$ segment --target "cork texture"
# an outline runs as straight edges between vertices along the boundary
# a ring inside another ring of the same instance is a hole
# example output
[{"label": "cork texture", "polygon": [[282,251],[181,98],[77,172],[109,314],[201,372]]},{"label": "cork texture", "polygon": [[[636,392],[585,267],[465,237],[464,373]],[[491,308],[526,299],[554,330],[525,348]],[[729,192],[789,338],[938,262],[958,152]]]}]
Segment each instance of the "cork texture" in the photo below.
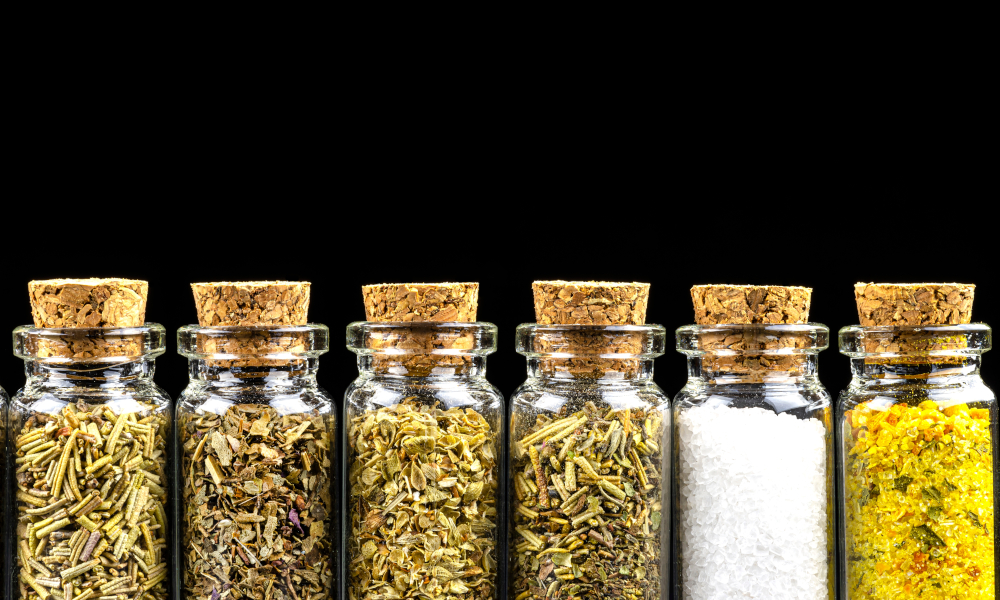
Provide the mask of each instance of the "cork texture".
[{"label": "cork texture", "polygon": [[700,334],[699,346],[706,351],[702,359],[702,372],[712,380],[721,377],[737,377],[746,382],[757,382],[781,378],[793,378],[805,375],[809,372],[809,358],[802,354],[779,354],[775,352],[801,350],[812,347],[813,339],[808,332],[791,332],[777,333],[751,327],[746,331],[708,331]]},{"label": "cork texture", "polygon": [[908,326],[931,325],[954,325],[971,323],[975,285],[950,283],[890,284],[856,283],[855,296],[861,326]]},{"label": "cork texture", "polygon": [[644,325],[650,289],[649,283],[595,282],[577,282],[554,280],[550,281],[535,281],[532,285],[537,323],[565,325],[571,324],[592,325]]},{"label": "cork texture", "polygon": [[[569,357],[559,356],[545,356],[539,359],[539,370],[550,377],[565,373],[576,379],[598,379],[607,377],[608,373],[616,373],[619,377],[627,379],[636,377],[642,370],[641,359],[630,357],[642,353],[644,349],[643,340],[645,336],[642,332],[611,332],[605,329],[594,330],[567,330],[559,334],[549,333],[535,336],[533,345],[534,351],[543,354],[573,354]],[[621,358],[611,358],[612,355],[622,355]]]},{"label": "cork texture", "polygon": [[367,344],[368,348],[375,350],[390,349],[406,353],[390,352],[373,354],[371,366],[376,373],[391,373],[422,377],[444,370],[459,374],[467,372],[473,365],[473,357],[466,355],[443,354],[439,351],[457,351],[472,350],[476,345],[475,334],[468,330],[445,325],[431,326],[425,322],[405,327],[388,330],[375,329],[370,332]]},{"label": "cork texture", "polygon": [[470,356],[436,354],[432,351],[472,349],[475,341],[472,333],[464,330],[428,326],[426,323],[475,322],[478,310],[479,282],[444,283],[409,283],[381,284],[361,286],[367,321],[394,323],[414,323],[412,328],[398,328],[383,335],[375,334],[368,340],[369,347],[376,350],[387,349],[406,350],[406,354],[376,353],[372,358],[372,369],[378,373],[397,373],[418,377],[431,375],[437,369],[451,369],[455,374],[465,372],[473,364]]},{"label": "cork texture", "polygon": [[690,288],[695,312],[695,322],[700,325],[739,324],[800,324],[808,322],[812,289],[803,287],[740,285],[700,285]]},{"label": "cork texture", "polygon": [[228,326],[247,327],[270,326],[298,326],[307,324],[311,282],[264,281],[260,282],[219,282],[191,284],[197,310],[199,325],[204,326]]},{"label": "cork texture", "polygon": [[[645,325],[650,287],[649,283],[633,282],[612,282],[551,280],[532,282],[536,323],[544,325],[593,325],[602,326]],[[570,329],[558,334],[550,333],[537,335],[534,340],[534,351],[543,354],[571,353],[571,357],[545,357],[539,360],[539,369],[548,375],[567,374],[573,378],[586,379],[602,378],[613,372],[623,378],[634,378],[641,370],[641,360],[636,358],[608,358],[613,354],[632,355],[641,353],[643,335],[635,333],[617,333],[602,329]]]},{"label": "cork texture", "polygon": [[32,315],[35,326],[41,328],[118,328],[139,327],[144,324],[149,284],[145,281],[112,278],[104,279],[89,279],[64,279],[32,281],[28,284]]},{"label": "cork texture", "polygon": [[419,283],[367,285],[362,287],[362,291],[367,320],[378,322],[419,322],[424,321],[447,322],[475,322],[478,306],[479,284],[474,282],[464,283]]},{"label": "cork texture", "polygon": [[[856,283],[855,294],[860,323],[864,327],[901,327],[971,324],[975,285],[949,283],[892,284]],[[936,353],[963,350],[968,345],[965,336],[943,334],[939,332],[892,329],[881,333],[870,332],[864,339],[865,352],[886,355],[865,358],[866,363],[905,364],[958,364],[966,360],[961,356],[940,355]]]},{"label": "cork texture", "polygon": [[133,360],[144,355],[144,336],[140,334],[121,335],[85,329],[80,330],[55,337],[30,336],[26,344],[25,350],[38,359],[47,359],[56,358],[84,362],[109,359]]},{"label": "cork texture", "polygon": [[261,328],[294,327],[307,324],[311,282],[273,281],[251,282],[215,282],[191,284],[200,325],[204,327],[242,327],[249,328],[223,337],[199,336],[196,342],[198,351],[210,354],[225,354],[242,355],[237,359],[211,359],[206,361],[206,365],[213,368],[238,369],[251,369],[294,366],[303,361],[288,359],[273,359],[262,357],[267,354],[296,353],[306,350],[308,332],[291,332],[279,335]]},{"label": "cork texture", "polygon": [[258,328],[247,328],[241,330],[237,330],[223,338],[199,335],[196,340],[196,347],[199,352],[207,354],[228,354],[241,356],[235,359],[207,359],[205,363],[207,367],[231,369],[250,369],[278,367],[292,367],[293,371],[301,370],[306,362],[302,359],[290,358],[273,359],[264,356],[270,354],[298,354],[309,350],[310,332],[293,331],[278,335],[274,335],[266,329]]},{"label": "cork texture", "polygon": [[[812,289],[807,287],[710,284],[691,287],[691,295],[697,324],[710,327],[716,325],[754,325],[807,324],[811,302]],[[803,348],[810,343],[806,336],[793,332],[783,333],[765,332],[752,328],[745,331],[706,332],[701,335],[700,346],[707,351],[701,363],[705,372],[739,378],[745,381],[762,381],[779,377],[797,377],[805,374],[808,367],[808,357],[800,355],[769,355],[764,352]]]},{"label": "cork texture", "polygon": [[140,327],[144,325],[149,283],[145,281],[111,278],[94,278],[90,279],[64,279],[32,281],[28,284],[33,321],[36,328],[61,328],[78,330],[55,336],[30,336],[25,349],[39,359],[66,359],[83,362],[110,359],[131,360],[143,355],[143,334],[117,335],[108,332],[114,329]]}]

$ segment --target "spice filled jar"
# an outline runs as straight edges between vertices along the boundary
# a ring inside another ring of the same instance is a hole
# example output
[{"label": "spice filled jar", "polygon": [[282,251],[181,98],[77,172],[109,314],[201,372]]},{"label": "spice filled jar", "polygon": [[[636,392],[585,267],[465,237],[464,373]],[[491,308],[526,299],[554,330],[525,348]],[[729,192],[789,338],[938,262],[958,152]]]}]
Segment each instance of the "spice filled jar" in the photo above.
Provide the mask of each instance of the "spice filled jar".
[{"label": "spice filled jar", "polygon": [[677,349],[688,357],[688,382],[674,400],[675,479],[674,484],[674,599],[683,600],[742,598],[765,600],[833,600],[835,578],[833,416],[831,397],[818,379],[818,353],[828,347],[828,328],[807,322],[812,290],[798,287],[708,285],[691,288],[697,325],[682,327],[676,331]]},{"label": "spice filled jar", "polygon": [[177,574],[181,600],[330,600],[336,597],[335,562],[337,532],[334,528],[335,411],[332,400],[317,383],[318,357],[329,350],[329,329],[307,321],[310,293],[309,282],[192,283],[199,324],[178,330],[178,349],[189,361],[190,383],[178,399],[176,419],[179,560]]},{"label": "spice filled jar", "polygon": [[516,600],[620,598],[634,600],[666,599],[668,593],[669,547],[670,414],[668,397],[653,381],[653,359],[664,354],[665,328],[644,323],[650,285],[641,283],[541,281],[533,283],[536,323],[518,326],[517,351],[528,358],[528,380],[512,395],[510,418],[508,597]]},{"label": "spice filled jar", "polygon": [[500,559],[503,495],[499,482],[503,455],[504,407],[502,394],[486,380],[486,357],[496,350],[496,326],[477,321],[478,283],[445,283],[441,284],[387,284],[362,287],[367,321],[350,324],[347,330],[348,349],[357,354],[359,376],[345,392],[344,497],[345,599],[372,600],[383,598],[447,598],[457,600],[499,600],[498,564]]},{"label": "spice filled jar", "polygon": [[[6,558],[10,554],[7,544],[6,525],[7,495],[6,491],[0,491],[0,540],[0,551],[3,555],[0,559],[0,578],[0,592],[3,598],[9,598],[8,586],[8,575],[9,569],[6,563]],[[10,454],[7,449],[6,443],[7,435],[7,415],[9,398],[4,389],[0,386],[0,448],[3,452],[3,457],[0,461],[0,482],[6,482],[7,465]]]},{"label": "spice filled jar", "polygon": [[838,495],[843,540],[841,579],[847,600],[994,600],[998,595],[996,572],[996,492],[998,409],[995,395],[980,376],[981,355],[991,349],[991,330],[987,325],[970,323],[975,286],[958,284],[857,284],[855,290],[860,324],[840,330],[840,350],[851,358],[852,380],[838,402]]},{"label": "spice filled jar", "polygon": [[170,397],[153,382],[154,360],[165,351],[165,329],[159,325],[144,322],[148,287],[145,281],[109,279],[33,281],[29,286],[34,325],[14,330],[14,353],[25,361],[26,383],[11,402],[8,418],[9,467],[5,486],[11,503],[7,515],[10,598],[21,600],[95,600],[102,598],[164,600],[168,599],[170,482],[166,448],[172,422]]}]

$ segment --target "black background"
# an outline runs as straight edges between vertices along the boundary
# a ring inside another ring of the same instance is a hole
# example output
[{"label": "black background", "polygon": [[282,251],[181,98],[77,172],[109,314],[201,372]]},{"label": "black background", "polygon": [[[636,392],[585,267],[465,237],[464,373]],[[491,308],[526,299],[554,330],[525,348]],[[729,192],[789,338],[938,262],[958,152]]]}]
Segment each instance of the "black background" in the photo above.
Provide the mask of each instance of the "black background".
[{"label": "black background", "polygon": [[[838,43],[821,52],[772,47],[764,38],[738,51],[704,38],[667,58],[659,36],[637,35],[620,47],[588,32],[571,47],[506,43],[482,54],[427,39],[403,52],[375,37],[330,61],[329,46],[308,35],[287,48],[257,40],[238,51],[184,53],[171,46],[151,55],[120,50],[91,64],[87,52],[51,53],[39,45],[13,63],[4,186],[0,202],[0,335],[31,321],[26,284],[31,279],[98,276],[146,279],[151,283],[147,319],[167,326],[171,341],[155,379],[175,398],[187,383],[186,361],[175,353],[174,330],[197,319],[188,283],[196,281],[281,279],[313,281],[310,319],[331,327],[333,348],[320,362],[319,382],[336,398],[356,374],[354,359],[342,343],[345,324],[364,317],[360,286],[368,282],[481,281],[479,318],[499,325],[499,350],[489,361],[488,376],[508,397],[525,377],[525,362],[513,349],[515,325],[533,320],[532,279],[634,280],[652,283],[648,320],[672,330],[693,320],[688,287],[701,283],[799,284],[814,288],[811,319],[831,327],[831,348],[820,356],[820,378],[835,395],[849,382],[848,360],[836,351],[835,330],[855,321],[854,282],[958,281],[978,284],[973,320],[1000,324],[996,266],[996,104],[975,35],[952,49],[936,42],[914,43],[906,54]],[[669,349],[656,363],[655,380],[672,396],[685,384],[685,360]],[[13,393],[24,381],[19,360],[0,354],[0,384]],[[984,378],[1000,383],[1000,369],[986,356]]]},{"label": "black background", "polygon": [[[831,327],[831,348],[820,356],[820,378],[835,395],[849,382],[849,362],[836,349],[836,329],[857,322],[852,285],[858,281],[899,282],[952,281],[978,284],[973,320],[1000,323],[996,260],[996,119],[985,79],[942,60],[858,71],[796,70],[789,66],[732,64],[722,74],[683,60],[664,82],[630,61],[537,65],[521,74],[476,70],[462,73],[397,55],[388,74],[353,63],[333,84],[302,64],[268,61],[176,76],[138,69],[126,79],[68,64],[58,70],[59,93],[36,81],[17,93],[7,171],[11,182],[0,201],[0,334],[31,321],[26,282],[35,278],[124,277],[150,281],[147,320],[165,325],[171,344],[157,363],[156,381],[175,398],[187,384],[186,360],[176,354],[175,330],[197,320],[189,284],[196,281],[284,279],[313,282],[310,320],[330,326],[332,349],[320,362],[319,381],[337,399],[356,374],[354,356],[343,346],[345,324],[364,318],[360,285],[385,282],[480,281],[479,319],[499,325],[499,350],[488,362],[488,378],[508,397],[525,378],[525,360],[514,352],[514,326],[534,320],[530,282],[537,279],[645,281],[652,284],[647,320],[672,330],[693,320],[689,286],[708,282],[812,286],[811,320]],[[669,347],[655,363],[655,380],[672,397],[686,382],[685,360]],[[10,354],[0,357],[0,383],[11,393],[23,384],[22,366]],[[984,374],[988,383],[1000,383],[1000,369],[986,356]]]},{"label": "black background", "polygon": [[[91,227],[67,226],[66,239],[92,236],[94,247],[40,244],[28,259],[8,262],[3,271],[4,292],[0,296],[0,331],[32,322],[26,284],[31,279],[96,276],[146,279],[151,283],[146,320],[163,324],[168,330],[168,350],[157,362],[156,381],[175,399],[187,384],[186,360],[176,353],[175,329],[197,321],[189,284],[195,281],[282,279],[312,281],[310,320],[331,327],[331,351],[320,360],[319,381],[337,401],[357,373],[355,358],[345,347],[344,326],[364,317],[361,284],[395,282],[480,281],[479,319],[499,326],[499,351],[488,359],[488,378],[508,397],[525,378],[525,360],[514,351],[515,325],[534,320],[531,281],[540,279],[645,281],[652,283],[647,322],[662,324],[671,332],[665,355],[655,361],[655,380],[672,397],[685,384],[685,358],[673,350],[672,330],[693,321],[689,287],[699,283],[733,283],[811,286],[814,290],[810,320],[831,327],[831,348],[820,355],[820,379],[834,395],[849,383],[849,361],[836,350],[836,329],[857,322],[853,291],[855,281],[904,282],[953,281],[977,284],[973,321],[997,324],[1000,296],[988,239],[974,244],[956,243],[936,225],[898,223],[888,227],[836,221],[837,210],[806,219],[762,220],[726,210],[710,219],[673,218],[675,208],[710,202],[703,200],[628,200],[585,203],[607,213],[607,217],[532,221],[541,211],[538,204],[510,201],[503,210],[484,215],[473,210],[439,219],[410,218],[387,207],[384,213],[353,221],[332,203],[288,202],[301,217],[284,225],[264,211],[216,225],[188,214],[158,212],[150,221],[136,220]],[[0,383],[12,394],[24,381],[21,361],[9,354],[0,358]],[[1000,375],[987,354],[983,377],[996,388]],[[64,234],[45,227],[38,229],[53,240]],[[571,206],[573,201],[550,202],[544,206]],[[627,208],[627,214],[617,219],[610,216]]]}]

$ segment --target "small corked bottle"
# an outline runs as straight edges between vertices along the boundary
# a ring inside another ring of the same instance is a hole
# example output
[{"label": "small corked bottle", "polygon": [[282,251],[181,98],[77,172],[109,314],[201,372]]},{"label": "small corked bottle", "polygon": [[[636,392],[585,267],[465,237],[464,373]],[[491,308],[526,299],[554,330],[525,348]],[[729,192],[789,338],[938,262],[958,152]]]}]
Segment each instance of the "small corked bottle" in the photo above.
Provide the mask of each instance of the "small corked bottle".
[{"label": "small corked bottle", "polygon": [[971,322],[975,285],[966,284],[858,284],[854,287],[860,324],[840,330],[840,351],[851,358],[852,380],[838,401],[838,505],[844,547],[841,551],[841,585],[848,600],[924,600],[928,599],[975,600],[998,597],[996,545],[998,408],[995,394],[985,384],[980,374],[981,355],[991,348],[991,327]]},{"label": "small corked bottle", "polygon": [[145,322],[147,282],[121,279],[43,280],[28,283],[34,326],[14,330],[14,353],[25,361],[26,385],[13,397],[5,429],[9,430],[6,492],[11,504],[7,512],[6,547],[8,598],[23,600],[96,600],[100,598],[166,600],[170,595],[169,514],[172,490],[166,452],[172,420],[170,397],[153,382],[154,360],[165,351],[165,331],[162,326]]},{"label": "small corked bottle", "polygon": [[[5,455],[0,462],[0,482],[6,482],[7,464],[10,459],[6,450],[7,430],[7,421],[9,397],[4,389],[0,386],[0,447]],[[1,543],[7,544],[5,535],[7,503],[6,491],[0,491],[0,539],[5,540]],[[0,571],[2,575],[0,581],[0,592],[3,598],[10,598],[8,587],[8,569],[4,558],[0,557]]]},{"label": "small corked bottle", "polygon": [[675,479],[674,484],[674,599],[681,600],[740,598],[759,600],[834,600],[834,518],[833,409],[830,396],[817,377],[818,353],[828,346],[828,328],[808,322],[812,289],[799,287],[708,285],[691,289],[697,325],[682,327],[676,331],[677,350],[688,357],[688,382],[674,400]]},{"label": "small corked bottle", "polygon": [[362,288],[367,321],[353,323],[347,327],[347,347],[357,355],[359,375],[346,391],[344,450],[344,599],[355,600],[382,598],[447,598],[455,600],[501,600],[498,564],[501,556],[503,492],[500,482],[503,459],[504,404],[502,394],[486,380],[486,356],[496,351],[496,326],[476,320],[479,287],[478,283],[373,284]]},{"label": "small corked bottle", "polygon": [[307,282],[268,281],[192,283],[199,325],[182,327],[178,333],[178,351],[190,360],[190,383],[177,401],[177,435],[179,568],[176,572],[182,600],[256,599],[277,600],[329,600],[336,597],[337,532],[335,518],[338,502],[334,485],[336,416],[334,402],[317,383],[318,358],[330,348],[328,328],[307,322],[311,285]]},{"label": "small corked bottle", "polygon": [[527,357],[528,378],[512,396],[510,418],[508,597],[515,600],[624,598],[629,600],[666,598],[669,591],[670,425],[669,398],[652,380],[654,358],[663,354],[666,334],[662,326],[645,324],[649,285],[644,283],[540,281],[533,283],[536,323],[518,326],[517,351]]}]

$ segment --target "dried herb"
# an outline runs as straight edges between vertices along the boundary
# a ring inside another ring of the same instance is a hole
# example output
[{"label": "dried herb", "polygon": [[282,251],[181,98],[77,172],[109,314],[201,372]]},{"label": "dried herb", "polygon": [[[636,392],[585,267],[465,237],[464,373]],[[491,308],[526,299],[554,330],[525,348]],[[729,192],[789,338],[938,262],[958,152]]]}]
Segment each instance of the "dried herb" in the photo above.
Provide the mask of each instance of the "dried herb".
[{"label": "dried herb", "polygon": [[926,500],[941,502],[942,498],[941,492],[936,488],[932,486],[925,488],[921,490],[922,497]]},{"label": "dried herb", "polygon": [[185,415],[178,424],[182,437],[182,477],[185,508],[183,523],[184,590],[189,598],[244,598],[255,600],[323,600],[330,597],[333,576],[330,556],[332,548],[331,443],[326,418],[317,414],[281,414],[274,408],[253,404],[232,405],[223,415],[201,412]]},{"label": "dried herb", "polygon": [[933,547],[946,547],[944,541],[932,530],[927,525],[921,525],[913,528],[909,536],[921,544]]},{"label": "dried herb", "polygon": [[16,542],[17,584],[22,600],[98,600],[103,597],[118,600],[167,600],[167,500],[164,453],[167,417],[150,409],[143,412],[117,413],[107,405],[91,406],[81,403],[65,406],[57,415],[35,414],[29,417],[14,442],[16,475],[14,508],[17,512]]},{"label": "dried herb", "polygon": [[563,594],[563,598],[660,598],[662,514],[661,455],[662,416],[636,409],[602,410],[589,401],[580,412],[555,419],[540,414],[534,426],[512,445],[512,468],[514,479],[514,532],[510,550],[513,566],[510,597],[519,600]]},{"label": "dried herb", "polygon": [[348,425],[348,492],[349,514],[347,588],[350,600],[373,600],[377,598],[408,598],[493,599],[496,593],[497,463],[495,431],[484,417],[475,410],[457,408],[444,410],[411,397],[395,405],[358,415]]},{"label": "dried herb", "polygon": [[902,476],[895,479],[895,489],[905,493],[912,482],[914,478],[905,476]]}]

